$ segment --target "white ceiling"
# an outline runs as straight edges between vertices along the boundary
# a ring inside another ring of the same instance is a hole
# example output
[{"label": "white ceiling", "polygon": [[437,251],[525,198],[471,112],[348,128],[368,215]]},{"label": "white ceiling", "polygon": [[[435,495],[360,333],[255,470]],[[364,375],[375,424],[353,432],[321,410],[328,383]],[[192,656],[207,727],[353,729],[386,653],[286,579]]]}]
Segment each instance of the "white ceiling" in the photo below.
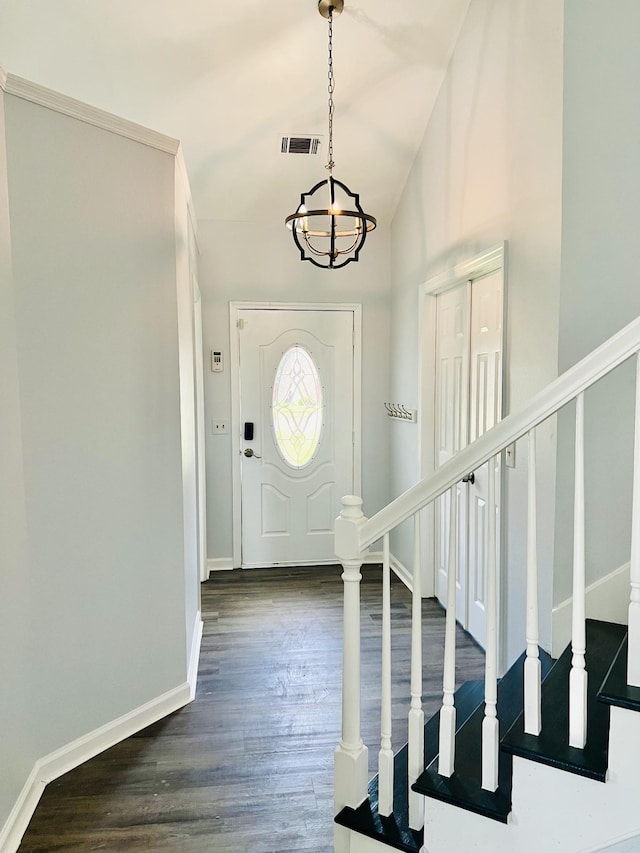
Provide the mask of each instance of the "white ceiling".
[{"label": "white ceiling", "polygon": [[[327,118],[327,23],[317,12],[317,0],[285,0],[273,5],[259,0],[91,0],[0,0],[0,64],[5,70],[182,140],[197,216],[201,219],[280,221],[297,206],[300,194],[325,177]],[[391,219],[419,145],[470,0],[345,0],[345,12],[334,20],[335,119],[334,124],[334,175],[360,194],[363,207],[384,223]],[[280,154],[280,139],[283,134],[323,134],[323,145],[317,157]]]}]

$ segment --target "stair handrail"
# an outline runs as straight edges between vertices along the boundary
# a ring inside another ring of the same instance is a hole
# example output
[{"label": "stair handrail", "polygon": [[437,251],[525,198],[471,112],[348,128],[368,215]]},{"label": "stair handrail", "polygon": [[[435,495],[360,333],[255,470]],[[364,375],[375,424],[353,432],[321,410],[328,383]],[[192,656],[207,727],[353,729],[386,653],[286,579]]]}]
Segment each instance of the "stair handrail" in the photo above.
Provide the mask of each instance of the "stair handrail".
[{"label": "stair handrail", "polygon": [[[403,493],[370,518],[362,520],[357,527],[359,552],[363,553],[376,541],[444,493],[471,471],[478,468],[557,412],[564,406],[632,356],[640,351],[640,317],[638,317],[554,380],[522,409],[507,416],[431,474]],[[356,554],[343,555],[353,558]],[[337,536],[336,547],[340,543]]]}]

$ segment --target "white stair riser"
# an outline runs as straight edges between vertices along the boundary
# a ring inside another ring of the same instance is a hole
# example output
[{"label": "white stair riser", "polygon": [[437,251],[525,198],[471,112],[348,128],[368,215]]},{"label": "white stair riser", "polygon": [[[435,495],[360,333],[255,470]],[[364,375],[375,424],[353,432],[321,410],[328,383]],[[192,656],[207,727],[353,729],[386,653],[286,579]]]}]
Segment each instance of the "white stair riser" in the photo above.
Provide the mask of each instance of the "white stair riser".
[{"label": "white stair riser", "polygon": [[513,771],[512,811],[507,826],[447,804],[427,799],[425,813],[425,843],[423,853],[448,853],[452,848],[471,853],[538,853],[542,850],[563,853],[592,853],[619,839],[640,833],[640,810],[638,806],[640,787],[640,713],[612,707],[611,720],[608,781],[604,784],[514,756]]}]

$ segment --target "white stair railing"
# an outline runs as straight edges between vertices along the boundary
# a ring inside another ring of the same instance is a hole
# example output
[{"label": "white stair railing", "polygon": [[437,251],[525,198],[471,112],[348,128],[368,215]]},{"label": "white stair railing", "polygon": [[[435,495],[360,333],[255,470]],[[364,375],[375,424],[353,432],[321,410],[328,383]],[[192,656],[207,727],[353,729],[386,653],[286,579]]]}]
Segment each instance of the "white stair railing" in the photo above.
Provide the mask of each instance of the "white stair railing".
[{"label": "white stair railing", "polygon": [[[336,813],[344,806],[358,807],[366,798],[368,787],[368,750],[361,738],[360,717],[360,590],[362,555],[350,559],[342,559],[344,595],[342,702],[342,735],[335,752],[334,763],[334,806]],[[336,548],[346,553],[361,554],[357,547],[358,529],[364,520],[361,497],[345,496],[342,500],[343,507],[341,515],[335,522]]]},{"label": "white stair railing", "polygon": [[394,762],[392,746],[391,639],[390,551],[389,534],[385,534],[383,541],[382,640],[381,684],[381,747],[379,753],[378,789],[379,803],[379,813],[383,816],[389,816],[393,811]]},{"label": "white stair railing", "polygon": [[486,597],[486,635],[485,658],[485,715],[482,727],[482,788],[489,791],[496,791],[498,784],[499,724],[497,713],[498,662],[497,649],[497,586],[496,495],[495,476],[496,466],[494,458],[490,458],[487,464],[488,482],[488,547]]},{"label": "white stair railing", "polygon": [[[420,529],[420,516],[418,512],[414,516],[414,541],[412,587],[411,654],[411,698],[408,722],[408,782],[410,788],[424,770],[424,713],[422,705],[422,600]],[[410,789],[409,794],[409,826],[416,831],[422,828],[424,816],[423,801],[422,797]]]},{"label": "white stair railing", "polygon": [[527,645],[524,672],[524,729],[526,733],[538,736],[541,731],[541,666],[539,652],[538,583],[537,548],[537,510],[536,487],[536,441],[535,430],[531,430],[528,435],[528,501],[527,546],[526,641]]},{"label": "white stair railing", "polygon": [[585,501],[584,478],[584,393],[579,393],[576,400],[575,453],[574,526],[573,589],[572,612],[572,662],[570,674],[569,705],[569,744],[574,747],[583,748],[586,742],[587,712],[587,684],[588,678],[585,665],[586,643],[585,556]]},{"label": "white stair railing", "polygon": [[[342,738],[336,750],[336,808],[359,805],[367,796],[367,751],[360,737],[360,631],[359,598],[360,567],[370,546],[413,515],[414,519],[414,553],[412,623],[411,700],[409,715],[409,785],[422,773],[424,753],[424,715],[422,707],[422,640],[421,609],[420,510],[452,489],[452,514],[448,590],[441,738],[440,772],[446,776],[455,772],[455,739],[451,737],[451,720],[455,729],[454,687],[455,683],[455,596],[450,592],[455,580],[455,487],[465,474],[489,462],[489,519],[487,589],[487,632],[482,787],[494,791],[498,784],[497,651],[497,563],[495,475],[497,457],[509,446],[528,434],[529,444],[527,595],[525,682],[526,732],[537,735],[541,730],[536,528],[536,471],[535,428],[570,402],[576,400],[573,611],[572,620],[572,669],[570,675],[570,745],[581,748],[586,742],[585,579],[584,391],[633,355],[637,360],[634,484],[632,522],[628,684],[640,687],[640,316],[554,381],[521,411],[509,415],[439,468],[434,474],[412,487],[369,519],[362,514],[360,497],[343,497],[343,510],[336,522],[336,553],[344,566],[345,632]],[[386,668],[391,655],[384,651],[381,767],[387,764],[391,744],[389,696]],[[424,822],[419,794],[409,793],[410,827],[420,829]],[[390,626],[383,618],[385,636],[382,649],[388,649]],[[383,810],[392,809],[392,795],[385,791]],[[384,559],[388,570],[388,537]],[[382,786],[389,785],[389,770]]]},{"label": "white stair railing", "polygon": [[454,773],[455,752],[456,710],[454,702],[455,684],[456,640],[456,584],[457,552],[457,488],[454,484],[450,491],[450,509],[447,578],[447,604],[445,630],[445,642],[443,676],[443,702],[440,713],[438,771],[440,775],[449,777]]},{"label": "white stair railing", "polygon": [[628,615],[628,654],[627,681],[630,686],[640,687],[640,353],[636,359],[636,392],[635,415],[634,450],[633,494],[632,505],[632,525],[630,571],[630,601]]}]

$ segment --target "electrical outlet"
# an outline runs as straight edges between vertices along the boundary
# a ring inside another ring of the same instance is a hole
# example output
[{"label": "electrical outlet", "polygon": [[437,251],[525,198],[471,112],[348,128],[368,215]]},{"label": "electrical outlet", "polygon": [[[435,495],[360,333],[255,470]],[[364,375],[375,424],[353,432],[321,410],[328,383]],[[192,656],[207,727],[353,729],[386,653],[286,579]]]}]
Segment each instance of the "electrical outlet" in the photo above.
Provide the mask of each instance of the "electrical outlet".
[{"label": "electrical outlet", "polygon": [[228,422],[225,420],[212,420],[212,434],[217,435],[224,434],[228,434]]}]

